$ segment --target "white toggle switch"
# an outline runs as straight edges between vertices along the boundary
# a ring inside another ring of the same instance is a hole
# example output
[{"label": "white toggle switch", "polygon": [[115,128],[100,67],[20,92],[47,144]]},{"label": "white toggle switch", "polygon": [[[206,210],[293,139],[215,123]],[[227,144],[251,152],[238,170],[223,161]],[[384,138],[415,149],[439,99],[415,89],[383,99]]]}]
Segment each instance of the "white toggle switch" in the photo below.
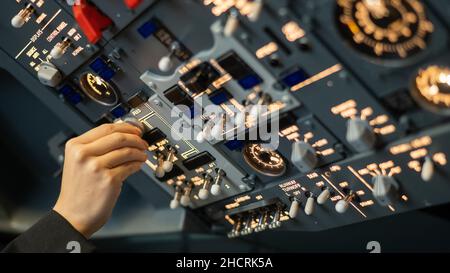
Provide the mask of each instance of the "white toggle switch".
[{"label": "white toggle switch", "polygon": [[214,178],[214,182],[212,186],[211,187],[211,193],[213,196],[217,196],[221,194],[221,183],[223,179],[226,175],[225,171],[221,170],[223,169],[218,168],[217,170],[216,168],[216,177]]},{"label": "white toggle switch", "polygon": [[326,201],[330,198],[331,194],[328,188],[325,188],[319,195],[317,198],[317,203],[321,205],[325,204]]},{"label": "white toggle switch", "polygon": [[61,42],[55,45],[51,51],[50,54],[53,59],[60,59],[65,53],[69,47],[71,43],[69,39],[67,38],[63,38],[65,39]]},{"label": "white toggle switch", "polygon": [[255,22],[258,20],[263,9],[263,0],[254,0],[251,6],[251,10],[249,14],[248,15],[248,19],[253,22]]},{"label": "white toggle switch", "polygon": [[182,196],[180,200],[181,205],[185,207],[189,206],[189,205],[191,202],[191,198],[190,196],[194,186],[192,183],[188,183],[190,184],[184,189],[184,194]]},{"label": "white toggle switch", "polygon": [[306,215],[308,215],[308,216],[313,214],[314,210],[314,198],[311,196],[307,199],[304,210]]},{"label": "white toggle switch", "polygon": [[424,161],[423,166],[422,164],[421,176],[422,180],[426,182],[430,181],[434,175],[435,172],[434,163],[431,158],[427,156]]},{"label": "white toggle switch", "polygon": [[367,120],[359,118],[348,119],[347,126],[346,139],[349,144],[358,152],[362,152],[370,150],[375,146],[376,136]]},{"label": "white toggle switch", "polygon": [[289,217],[293,219],[298,215],[300,204],[298,200],[296,199],[294,199],[291,204],[289,211]]},{"label": "white toggle switch", "polygon": [[212,182],[212,177],[208,174],[206,174],[205,173],[203,181],[204,180],[202,188],[199,191],[198,196],[201,200],[205,200],[208,199],[209,195],[209,187],[211,180]]},{"label": "white toggle switch", "polygon": [[339,213],[344,213],[348,210],[349,206],[349,202],[345,200],[340,200],[336,203],[335,210]]},{"label": "white toggle switch", "polygon": [[164,155],[162,153],[157,155],[158,159],[157,160],[157,166],[155,170],[155,175],[157,178],[161,178],[164,177],[165,173],[163,166],[164,162]]},{"label": "white toggle switch", "polygon": [[38,76],[38,78],[42,84],[52,87],[56,87],[60,84],[62,80],[62,76],[59,70],[52,64],[48,62],[44,62],[39,65]]},{"label": "white toggle switch", "polygon": [[174,165],[173,162],[175,158],[175,155],[177,152],[175,148],[171,146],[169,146],[168,149],[168,154],[165,160],[162,164],[163,170],[167,173],[171,172],[173,168]]},{"label": "white toggle switch", "polygon": [[35,11],[32,5],[30,4],[28,4],[26,8],[22,9],[18,14],[13,17],[11,21],[11,25],[15,28],[19,28],[23,27],[25,23],[29,20],[30,17],[33,13]]},{"label": "white toggle switch", "polygon": [[315,149],[309,144],[302,141],[292,143],[292,148],[291,161],[300,171],[304,173],[312,171],[316,167],[318,160]]},{"label": "white toggle switch", "polygon": [[179,50],[180,46],[178,42],[173,42],[171,45],[170,49],[170,53],[167,55],[162,57],[159,62],[158,65],[159,70],[160,70],[163,72],[167,72],[171,70],[173,66],[174,62],[173,61],[173,57],[177,50]]},{"label": "white toggle switch", "polygon": [[207,141],[211,140],[211,131],[214,124],[213,122],[207,122],[204,126],[202,131],[199,132],[196,137],[196,141],[199,143],[203,143],[206,139]]},{"label": "white toggle switch", "polygon": [[225,36],[229,37],[233,35],[240,25],[238,15],[238,11],[234,9],[233,8],[230,12],[230,13],[225,24],[223,32]]},{"label": "white toggle switch", "polygon": [[180,204],[180,203],[179,199],[180,200],[181,193],[180,191],[182,190],[177,187],[177,189],[175,191],[174,197],[170,202],[170,209],[174,210],[174,209],[178,208]]},{"label": "white toggle switch", "polygon": [[399,184],[397,182],[393,177],[385,175],[379,175],[372,178],[373,190],[373,195],[379,204],[383,206],[387,206],[397,201],[398,197]]}]

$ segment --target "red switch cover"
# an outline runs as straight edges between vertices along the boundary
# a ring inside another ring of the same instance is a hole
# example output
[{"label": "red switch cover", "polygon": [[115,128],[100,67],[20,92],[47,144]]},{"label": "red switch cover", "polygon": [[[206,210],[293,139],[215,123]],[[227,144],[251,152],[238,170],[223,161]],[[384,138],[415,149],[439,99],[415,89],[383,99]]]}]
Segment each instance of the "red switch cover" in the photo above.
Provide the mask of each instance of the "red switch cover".
[{"label": "red switch cover", "polygon": [[143,1],[144,0],[124,0],[124,1],[126,5],[129,9],[134,9],[138,7]]},{"label": "red switch cover", "polygon": [[79,5],[73,5],[73,11],[75,19],[86,36],[89,41],[93,44],[95,44],[101,39],[102,35],[102,31],[108,27],[113,24],[112,20],[106,16],[99,10],[94,6],[90,4],[85,0],[81,0]]}]

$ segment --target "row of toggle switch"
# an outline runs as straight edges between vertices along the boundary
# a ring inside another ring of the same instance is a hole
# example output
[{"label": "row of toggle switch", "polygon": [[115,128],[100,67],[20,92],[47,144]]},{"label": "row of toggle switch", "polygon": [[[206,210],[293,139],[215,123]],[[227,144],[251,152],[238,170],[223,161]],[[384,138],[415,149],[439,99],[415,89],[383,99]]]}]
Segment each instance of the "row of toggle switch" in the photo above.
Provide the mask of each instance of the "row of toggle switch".
[{"label": "row of toggle switch", "polygon": [[[225,171],[219,168],[218,167],[215,171],[216,174],[214,178],[209,174],[203,174],[203,183],[201,187],[198,192],[198,197],[202,200],[206,200],[209,198],[210,194],[214,196],[219,196],[222,191],[221,187],[223,179],[226,175]],[[170,201],[170,208],[174,209],[178,208],[180,204],[184,207],[188,207],[191,202],[191,196],[195,186],[193,182],[184,183],[186,182],[177,183],[175,190],[174,198]],[[183,184],[186,186],[182,187],[178,184]]]},{"label": "row of toggle switch", "polygon": [[283,206],[278,204],[267,207],[260,208],[256,210],[245,212],[233,217],[235,219],[232,230],[227,234],[228,238],[235,238],[241,236],[249,235],[255,232],[260,232],[269,229],[275,229],[281,227],[281,217],[283,213]]}]

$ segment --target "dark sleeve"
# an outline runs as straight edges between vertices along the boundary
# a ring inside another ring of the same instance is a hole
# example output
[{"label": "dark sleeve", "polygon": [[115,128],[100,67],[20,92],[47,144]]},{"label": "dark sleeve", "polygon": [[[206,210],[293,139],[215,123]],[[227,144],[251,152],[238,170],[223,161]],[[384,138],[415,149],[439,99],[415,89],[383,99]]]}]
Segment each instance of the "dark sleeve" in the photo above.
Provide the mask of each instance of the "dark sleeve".
[{"label": "dark sleeve", "polygon": [[40,220],[28,230],[12,241],[2,252],[11,253],[68,253],[73,251],[79,253],[86,253],[93,252],[95,246],[90,242],[71,225],[68,221],[55,211],[51,211],[49,214]]}]

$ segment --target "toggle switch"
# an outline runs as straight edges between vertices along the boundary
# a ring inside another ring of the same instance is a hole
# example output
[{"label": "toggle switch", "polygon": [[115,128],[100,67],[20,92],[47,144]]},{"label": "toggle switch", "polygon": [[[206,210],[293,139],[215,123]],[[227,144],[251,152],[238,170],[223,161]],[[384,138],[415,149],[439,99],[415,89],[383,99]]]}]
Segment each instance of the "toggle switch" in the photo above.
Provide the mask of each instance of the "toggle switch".
[{"label": "toggle switch", "polygon": [[231,9],[228,16],[227,20],[224,27],[223,32],[226,37],[230,37],[231,36],[235,33],[238,28],[240,24],[239,19],[239,12],[235,9]]},{"label": "toggle switch", "polygon": [[174,209],[178,208],[180,204],[181,192],[181,187],[177,186],[175,190],[174,197],[170,202],[170,209],[174,210]]},{"label": "toggle switch", "polygon": [[435,171],[434,163],[431,157],[427,156],[426,158],[425,156],[424,162],[422,166],[421,175],[422,180],[426,182],[430,181],[433,178]]},{"label": "toggle switch", "polygon": [[326,204],[324,203],[330,198],[331,194],[329,189],[327,188],[323,189],[322,191],[317,198],[317,203],[320,205]]},{"label": "toggle switch", "polygon": [[167,55],[162,57],[158,63],[158,67],[160,71],[165,72],[167,72],[171,70],[173,66],[174,62],[173,61],[174,54],[180,49],[180,44],[176,41],[172,43],[170,47],[170,53]]},{"label": "toggle switch", "polygon": [[203,143],[206,139],[207,141],[211,140],[211,131],[214,124],[213,122],[208,121],[203,127],[203,128],[196,136],[196,141],[199,143]]},{"label": "toggle switch", "polygon": [[158,152],[157,155],[157,166],[154,173],[157,178],[161,178],[164,177],[165,173],[163,165],[164,165],[165,158],[163,154],[160,152]]},{"label": "toggle switch", "polygon": [[315,201],[313,196],[311,193],[310,195],[307,199],[304,210],[306,215],[312,215],[314,212],[315,206],[314,206]]},{"label": "toggle switch", "polygon": [[211,183],[212,179],[211,175],[205,173],[203,176],[203,185],[201,189],[199,191],[198,195],[201,200],[205,200],[208,199],[209,195],[209,187]]},{"label": "toggle switch", "polygon": [[165,160],[162,165],[164,172],[168,173],[172,171],[176,154],[177,154],[177,150],[172,146],[168,145],[170,146],[167,147],[168,153],[165,159]]},{"label": "toggle switch", "polygon": [[95,44],[100,40],[102,36],[102,32],[113,24],[112,20],[106,16],[99,10],[94,6],[86,0],[80,0],[80,3],[72,6],[74,17],[83,32],[86,36],[90,43]]},{"label": "toggle switch", "polygon": [[124,0],[125,5],[130,9],[135,9],[144,1],[142,0]]},{"label": "toggle switch", "polygon": [[226,175],[226,172],[223,170],[219,168],[217,168],[216,171],[216,176],[215,176],[213,185],[211,187],[211,193],[213,196],[217,196],[221,194],[221,184],[223,179]]},{"label": "toggle switch", "polygon": [[258,221],[258,225],[255,229],[254,231],[257,232],[263,231],[267,229],[268,225],[268,219],[270,218],[269,216],[269,212],[268,210],[264,210],[260,213]]},{"label": "toggle switch", "polygon": [[269,229],[273,229],[277,228],[281,226],[281,221],[280,221],[282,210],[282,208],[278,206],[273,217],[273,219],[271,223],[269,225]]},{"label": "toggle switch", "polygon": [[35,10],[31,4],[28,4],[25,8],[21,10],[18,14],[13,17],[11,21],[11,25],[15,28],[19,28],[23,27],[25,23],[29,20],[31,16],[35,11]]},{"label": "toggle switch", "polygon": [[351,202],[356,198],[356,194],[352,192],[351,192],[343,199],[338,201],[335,206],[335,210],[339,213],[344,213],[348,210],[350,203]]},{"label": "toggle switch", "polygon": [[293,202],[292,200],[291,205],[289,211],[289,217],[293,219],[297,217],[299,211],[300,203],[297,198],[294,197]]},{"label": "toggle switch", "polygon": [[65,37],[62,41],[54,46],[50,53],[50,56],[54,59],[60,59],[66,52],[69,47],[70,47],[71,43],[70,39],[67,37]]},{"label": "toggle switch", "polygon": [[193,189],[194,185],[191,181],[187,186],[188,187],[185,187],[183,195],[181,197],[180,201],[181,205],[185,207],[189,206],[190,202],[191,202],[191,198],[190,196]]}]

